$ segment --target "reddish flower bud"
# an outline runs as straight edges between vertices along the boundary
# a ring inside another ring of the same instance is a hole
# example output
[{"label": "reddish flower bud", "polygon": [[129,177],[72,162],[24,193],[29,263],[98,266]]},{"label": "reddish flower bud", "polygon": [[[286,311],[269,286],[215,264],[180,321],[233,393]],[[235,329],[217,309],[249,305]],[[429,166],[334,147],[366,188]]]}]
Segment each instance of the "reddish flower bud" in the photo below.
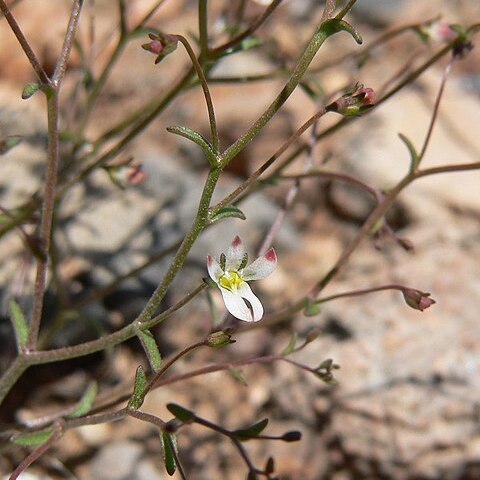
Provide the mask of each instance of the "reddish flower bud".
[{"label": "reddish flower bud", "polygon": [[415,289],[405,288],[402,292],[406,302],[409,306],[417,310],[423,311],[428,308],[432,305],[436,303],[431,297],[430,299],[430,293],[426,293]]},{"label": "reddish flower bud", "polygon": [[375,99],[375,94],[374,90],[370,88],[365,88],[362,84],[358,84],[349,92],[348,92],[334,102],[330,104],[326,107],[326,110],[338,113],[347,116],[356,116],[373,107]]},{"label": "reddish flower bud", "polygon": [[149,34],[150,42],[142,45],[143,49],[158,56],[155,61],[155,64],[159,63],[164,57],[176,50],[178,42],[178,38],[174,35],[160,33],[158,34]]},{"label": "reddish flower bud", "polygon": [[449,25],[445,22],[438,20],[428,24],[420,29],[420,31],[426,38],[431,40],[437,43],[449,43],[457,37],[457,32]]},{"label": "reddish flower bud", "polygon": [[127,164],[118,166],[104,167],[113,182],[118,186],[122,188],[125,188],[130,185],[137,185],[141,183],[145,178],[145,173],[141,164],[136,165]]}]

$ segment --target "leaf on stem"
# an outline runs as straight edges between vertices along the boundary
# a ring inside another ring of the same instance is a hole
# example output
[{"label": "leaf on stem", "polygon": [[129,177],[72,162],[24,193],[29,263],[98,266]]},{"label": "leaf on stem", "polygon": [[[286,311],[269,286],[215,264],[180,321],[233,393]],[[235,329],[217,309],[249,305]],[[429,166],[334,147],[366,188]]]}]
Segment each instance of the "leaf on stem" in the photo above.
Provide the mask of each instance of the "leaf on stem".
[{"label": "leaf on stem", "polygon": [[290,338],[289,342],[282,352],[280,354],[286,356],[292,353],[295,349],[296,344],[298,339],[298,335],[295,331],[292,336]]},{"label": "leaf on stem", "polygon": [[310,317],[316,316],[320,313],[320,309],[319,305],[316,301],[312,299],[308,299],[307,304],[303,312],[305,316]]},{"label": "leaf on stem", "polygon": [[34,83],[30,83],[25,86],[22,92],[21,98],[25,100],[28,99],[41,89],[41,85],[37,83],[33,82]]},{"label": "leaf on stem", "polygon": [[413,173],[417,167],[420,161],[420,159],[415,147],[408,137],[401,133],[397,134],[407,148],[409,152],[410,156],[410,173]]},{"label": "leaf on stem", "polygon": [[177,404],[169,403],[166,408],[179,420],[183,423],[192,423],[196,417],[195,413]]},{"label": "leaf on stem", "polygon": [[88,413],[91,408],[98,391],[98,387],[96,381],[91,381],[87,389],[80,400],[70,413],[67,416],[67,418],[75,418],[80,417]]},{"label": "leaf on stem", "polygon": [[144,371],[142,366],[139,366],[136,371],[134,389],[132,396],[129,401],[127,408],[137,410],[142,404],[144,399],[144,395],[145,388],[147,384],[147,379]]},{"label": "leaf on stem", "polygon": [[233,368],[228,368],[228,372],[233,379],[242,385],[246,387],[248,386],[248,383],[241,370]]},{"label": "leaf on stem", "polygon": [[220,208],[209,213],[209,223],[211,224],[225,218],[238,218],[245,221],[246,217],[245,214],[238,208],[232,205],[228,205]]},{"label": "leaf on stem", "polygon": [[319,30],[326,32],[330,36],[341,31],[344,31],[348,33],[353,37],[357,44],[362,44],[363,40],[359,33],[349,24],[346,21],[335,18],[329,19],[321,23]]},{"label": "leaf on stem", "polygon": [[15,300],[11,299],[9,303],[11,314],[12,323],[14,328],[16,340],[17,348],[19,352],[23,351],[25,347],[27,341],[28,333],[28,329],[24,315],[19,306]]},{"label": "leaf on stem", "polygon": [[50,427],[43,430],[15,435],[11,440],[14,444],[24,446],[38,446],[43,444],[47,442],[51,438],[54,433],[54,427]]},{"label": "leaf on stem", "polygon": [[164,462],[167,472],[170,476],[174,475],[176,469],[176,465],[174,453],[174,448],[177,452],[177,446],[176,437],[173,433],[165,432],[161,432],[161,439],[164,457]]},{"label": "leaf on stem", "polygon": [[157,344],[153,335],[149,330],[143,330],[140,329],[137,331],[137,335],[147,355],[148,360],[153,372],[156,373],[160,368],[162,359]]},{"label": "leaf on stem", "polygon": [[232,434],[236,436],[238,440],[243,441],[247,441],[257,436],[265,429],[269,422],[268,418],[266,418],[246,428],[233,431]]},{"label": "leaf on stem", "polygon": [[166,128],[168,132],[181,136],[190,140],[202,148],[210,165],[213,167],[217,167],[218,165],[217,155],[209,141],[199,133],[187,127],[183,126],[170,126]]}]

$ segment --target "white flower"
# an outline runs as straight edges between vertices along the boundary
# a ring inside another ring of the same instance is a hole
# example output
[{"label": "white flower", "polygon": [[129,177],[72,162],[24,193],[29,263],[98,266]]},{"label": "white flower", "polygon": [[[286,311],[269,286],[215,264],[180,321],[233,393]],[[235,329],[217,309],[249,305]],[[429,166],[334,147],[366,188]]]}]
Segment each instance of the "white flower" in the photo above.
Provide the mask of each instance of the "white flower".
[{"label": "white flower", "polygon": [[237,235],[232,242],[226,254],[221,254],[220,263],[210,255],[207,256],[207,266],[209,275],[219,288],[222,294],[226,309],[235,317],[244,321],[257,321],[262,318],[264,310],[260,301],[251,290],[247,281],[263,279],[272,273],[276,266],[277,260],[276,254],[273,247],[247,267],[246,264],[248,260],[242,241]]}]

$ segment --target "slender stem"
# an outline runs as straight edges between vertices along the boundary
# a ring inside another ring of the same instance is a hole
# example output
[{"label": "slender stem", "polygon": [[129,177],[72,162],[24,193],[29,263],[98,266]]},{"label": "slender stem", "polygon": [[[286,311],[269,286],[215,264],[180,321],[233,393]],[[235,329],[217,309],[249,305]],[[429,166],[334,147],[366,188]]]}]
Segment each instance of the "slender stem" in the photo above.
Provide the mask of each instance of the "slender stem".
[{"label": "slender stem", "polygon": [[348,2],[342,10],[337,14],[335,18],[340,19],[341,19],[349,12],[356,2],[358,0],[349,0]]},{"label": "slender stem", "polygon": [[154,375],[148,383],[142,393],[142,398],[144,398],[152,388],[154,388],[159,379],[164,375],[167,370],[181,358],[190,352],[208,344],[205,340],[200,342],[190,345],[183,349],[175,355]]},{"label": "slender stem", "polygon": [[476,170],[480,169],[480,162],[473,162],[471,163],[452,165],[441,166],[428,168],[427,169],[419,170],[416,174],[416,178],[420,178],[426,176],[442,173],[455,172],[465,171]]},{"label": "slender stem", "polygon": [[212,145],[214,152],[218,152],[219,145],[219,141],[214,109],[213,104],[208,86],[208,84],[201,66],[196,56],[187,39],[181,35],[175,35],[184,46],[192,62],[192,64],[199,78],[204,94],[207,107],[212,138]]},{"label": "slender stem", "polygon": [[210,50],[210,56],[214,57],[227,50],[237,45],[243,40],[250,36],[264,23],[277,7],[281,2],[283,0],[273,0],[272,2],[258,18],[243,32],[226,43],[220,46]]},{"label": "slender stem", "polygon": [[0,406],[12,388],[27,369],[29,365],[24,355],[18,355],[15,359],[3,374],[0,380]]},{"label": "slender stem", "polygon": [[438,116],[439,108],[448,76],[451,70],[454,60],[453,56],[448,63],[443,73],[441,83],[435,102],[432,116],[422,149],[419,155],[418,160],[417,167],[419,163],[420,163],[424,156],[428,147],[429,141],[430,141],[435,123]]},{"label": "slender stem", "polygon": [[317,52],[324,42],[331,34],[327,28],[320,27],[312,37],[288,81],[281,91],[267,109],[248,130],[223,153],[221,160],[221,164],[222,168],[230,162],[237,154],[241,152],[250,141],[257,136],[262,129],[287,100],[298,85]]},{"label": "slender stem", "polygon": [[319,304],[324,303],[341,298],[345,298],[357,296],[361,296],[367,294],[387,290],[397,290],[402,292],[405,291],[405,287],[401,285],[395,284],[386,285],[377,287],[372,287],[367,289],[355,290],[342,293],[335,294],[325,297],[317,299],[314,303]]},{"label": "slender stem", "polygon": [[198,11],[199,33],[199,41],[201,53],[200,54],[200,61],[208,57],[208,49],[209,51],[208,42],[208,21],[207,0],[199,0],[198,5]]},{"label": "slender stem", "polygon": [[138,30],[144,26],[146,22],[148,22],[151,18],[157,11],[160,7],[167,0],[159,0],[139,22],[134,28],[133,31]]},{"label": "slender stem", "polygon": [[32,315],[26,347],[26,352],[35,350],[41,321],[46,282],[52,225],[55,206],[55,201],[57,177],[57,173],[59,158],[58,121],[58,89],[52,89],[47,92],[48,132],[48,163],[44,191],[44,195],[41,220],[39,234],[40,247],[42,254],[42,258],[37,258],[37,270],[34,288],[34,299]]},{"label": "slender stem", "polygon": [[63,433],[63,429],[61,423],[56,423],[53,435],[43,444],[31,452],[17,467],[10,476],[8,480],[15,480],[36,460],[57,443]]},{"label": "slender stem", "polygon": [[46,85],[50,85],[51,81],[38,60],[29,43],[20,28],[4,0],[0,0],[0,10],[3,14],[9,24],[11,29],[15,35],[36,74],[37,77],[42,84]]},{"label": "slender stem", "polygon": [[150,423],[156,426],[160,431],[164,431],[166,423],[158,417],[147,413],[132,409],[128,409],[128,415],[130,416],[138,419],[145,422]]},{"label": "slender stem", "polygon": [[62,83],[66,70],[68,61],[74,41],[80,16],[82,6],[84,0],[74,0],[72,7],[69,21],[61,52],[56,64],[55,70],[52,78],[52,82],[55,87],[57,87]]}]

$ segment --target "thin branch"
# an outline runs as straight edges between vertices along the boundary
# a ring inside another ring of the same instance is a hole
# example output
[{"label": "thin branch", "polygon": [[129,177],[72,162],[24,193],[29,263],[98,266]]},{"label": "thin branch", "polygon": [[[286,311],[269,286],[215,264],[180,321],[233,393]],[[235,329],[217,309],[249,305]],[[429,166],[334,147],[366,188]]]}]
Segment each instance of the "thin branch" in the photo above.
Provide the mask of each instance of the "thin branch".
[{"label": "thin branch", "polygon": [[72,47],[74,42],[80,16],[82,6],[84,0],[74,0],[68,25],[62,49],[56,65],[52,80],[53,85],[58,88],[62,82],[66,71],[68,59],[69,59]]},{"label": "thin branch", "polygon": [[10,8],[6,4],[4,0],[0,0],[0,9],[10,26],[18,41],[25,53],[40,82],[45,85],[50,85],[50,79],[39,62],[28,41],[21,30],[15,19],[11,13]]}]

